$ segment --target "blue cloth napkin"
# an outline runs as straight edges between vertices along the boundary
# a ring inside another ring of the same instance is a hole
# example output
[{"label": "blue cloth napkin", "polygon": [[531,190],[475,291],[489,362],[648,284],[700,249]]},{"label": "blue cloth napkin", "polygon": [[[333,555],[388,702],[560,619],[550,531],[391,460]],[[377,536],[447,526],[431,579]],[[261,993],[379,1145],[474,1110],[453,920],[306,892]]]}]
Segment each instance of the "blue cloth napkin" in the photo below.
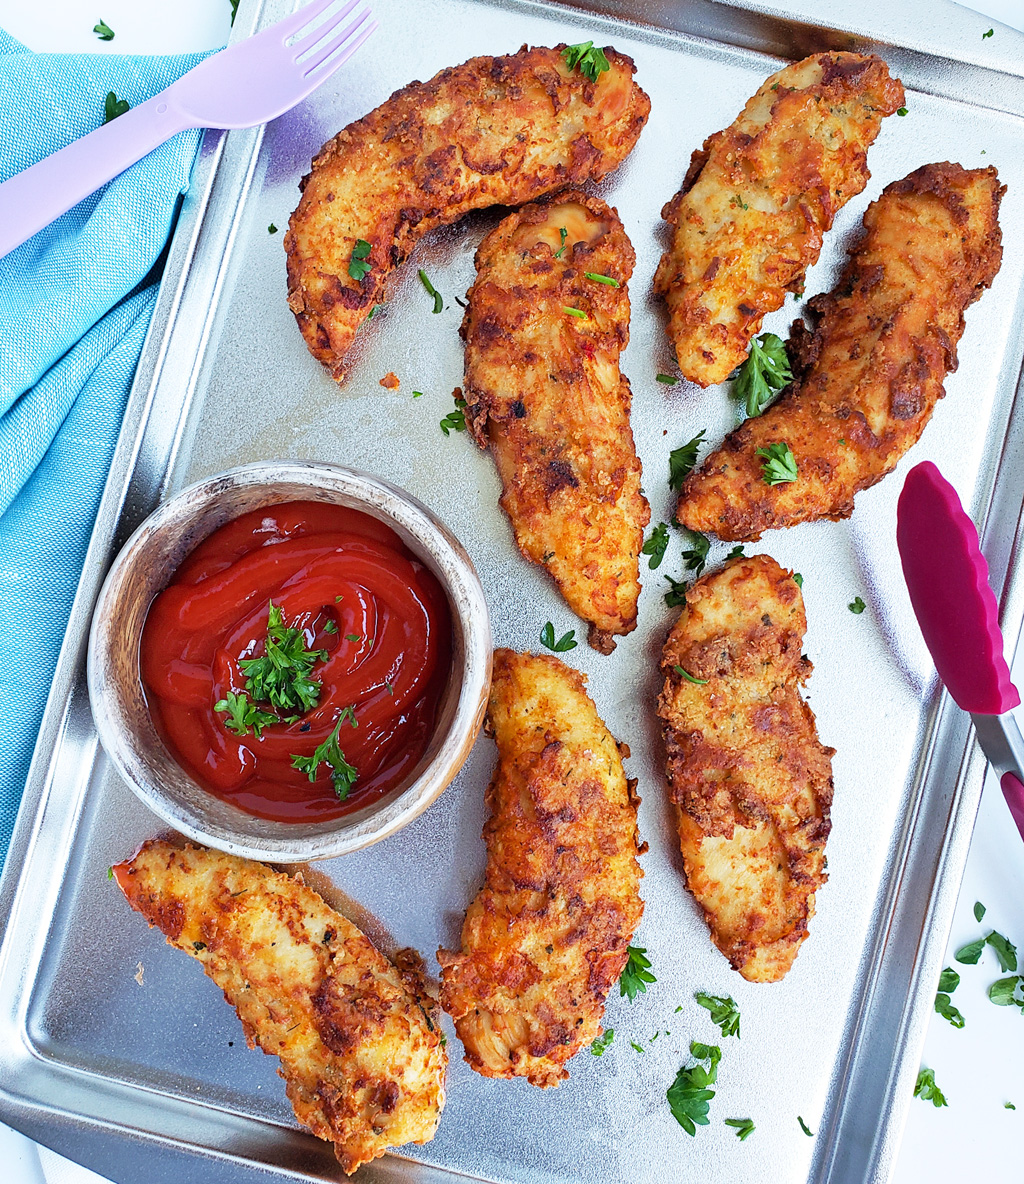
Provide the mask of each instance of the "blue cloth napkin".
[{"label": "blue cloth napkin", "polygon": [[[155,266],[167,241],[198,149],[199,132],[181,133],[0,261],[0,865],[6,852],[53,673],[134,373],[156,300]],[[36,54],[0,31],[0,182],[102,123],[107,92],[136,105],[166,87],[205,56],[151,57]]]}]

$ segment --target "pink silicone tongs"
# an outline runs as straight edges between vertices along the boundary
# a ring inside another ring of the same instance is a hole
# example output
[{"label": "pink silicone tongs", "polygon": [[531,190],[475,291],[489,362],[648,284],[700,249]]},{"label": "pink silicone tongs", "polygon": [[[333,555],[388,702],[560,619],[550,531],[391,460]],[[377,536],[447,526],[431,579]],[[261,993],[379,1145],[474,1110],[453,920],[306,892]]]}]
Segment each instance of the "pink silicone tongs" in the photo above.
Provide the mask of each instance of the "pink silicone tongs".
[{"label": "pink silicone tongs", "polygon": [[988,583],[988,566],[979,549],[977,532],[954,490],[932,462],[923,462],[910,470],[898,503],[897,542],[912,605],[939,675],[955,702],[972,715],[979,743],[1000,781],[1003,793],[1019,831],[1024,838],[1024,739],[1010,710],[1022,702],[1005,661],[995,596]]}]

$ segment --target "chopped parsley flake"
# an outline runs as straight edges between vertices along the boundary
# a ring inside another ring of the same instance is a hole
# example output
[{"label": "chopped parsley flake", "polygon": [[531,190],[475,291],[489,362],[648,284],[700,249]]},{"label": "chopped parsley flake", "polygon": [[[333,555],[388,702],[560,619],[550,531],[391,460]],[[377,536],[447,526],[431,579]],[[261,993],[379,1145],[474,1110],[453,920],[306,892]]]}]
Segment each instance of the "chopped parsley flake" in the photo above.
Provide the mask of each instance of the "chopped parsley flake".
[{"label": "chopped parsley flake", "polygon": [[698,435],[676,449],[671,451],[669,457],[669,485],[671,489],[679,490],[683,482],[696,465],[699,447],[705,437],[705,430],[701,430]]},{"label": "chopped parsley flake", "polygon": [[693,571],[697,577],[702,573],[706,565],[707,556],[710,549],[710,541],[705,535],[694,531],[688,531],[692,546],[682,551],[682,557],[688,570]]},{"label": "chopped parsley flake", "polygon": [[433,313],[438,314],[444,310],[443,298],[439,292],[435,289],[427,275],[423,269],[419,269],[418,274],[422,284],[427,291],[433,298]]},{"label": "chopped parsley flake", "polygon": [[936,1108],[949,1105],[935,1081],[934,1070],[922,1068],[918,1075],[914,1090],[913,1096],[921,1098],[925,1101],[931,1101]]},{"label": "chopped parsley flake", "polygon": [[657,981],[651,970],[651,963],[647,957],[645,948],[629,946],[627,950],[627,961],[620,977],[620,996],[628,996],[630,1003],[634,1001],[638,993],[645,993],[649,984]]},{"label": "chopped parsley flake", "polygon": [[798,1115],[797,1118],[800,1126],[804,1134],[809,1137],[814,1137],[813,1132],[809,1128],[802,1117]]},{"label": "chopped parsley flake", "polygon": [[559,228],[560,242],[560,247],[554,253],[554,258],[561,258],[566,250],[566,242],[568,233],[565,227]]},{"label": "chopped parsley flake", "polygon": [[603,1055],[610,1046],[614,1038],[614,1029],[607,1029],[602,1034],[594,1040],[590,1046],[590,1051],[592,1055],[599,1057]]},{"label": "chopped parsley flake", "polygon": [[371,245],[368,241],[361,239],[356,239],[352,249],[348,269],[349,277],[361,282],[371,270],[372,266],[367,260],[371,252]]},{"label": "chopped parsley flake", "polygon": [[719,1027],[723,1037],[734,1035],[739,1039],[740,1033],[740,1012],[731,996],[718,996],[700,992],[696,992],[694,997],[697,1003],[711,1013],[711,1021]]},{"label": "chopped parsley flake", "polygon": [[796,481],[798,473],[796,460],[787,442],[776,442],[756,450],[755,455],[763,458],[762,471],[762,480],[770,486]]},{"label": "chopped parsley flake", "polygon": [[114,91],[109,91],[106,96],[104,106],[104,115],[103,124],[109,123],[130,110],[130,105],[126,100],[118,99]]},{"label": "chopped parsley flake", "polygon": [[650,537],[646,540],[641,549],[642,554],[649,556],[649,568],[653,570],[660,566],[666,551],[669,537],[667,524],[661,521],[653,530]]},{"label": "chopped parsley flake", "polygon": [[965,1019],[957,1007],[952,1004],[948,993],[940,992],[936,995],[934,1007],[935,1012],[947,1020],[954,1028],[961,1029],[965,1026]]},{"label": "chopped parsley flake", "polygon": [[579,69],[581,73],[591,81],[596,83],[600,74],[610,69],[610,64],[603,50],[593,46],[592,40],[565,47],[561,53],[569,70]]},{"label": "chopped parsley flake", "polygon": [[575,630],[572,629],[562,635],[556,642],[553,623],[549,621],[544,626],[539,636],[541,644],[553,652],[558,653],[565,652],[577,647],[578,643],[575,639]]},{"label": "chopped parsley flake", "polygon": [[670,576],[666,574],[664,578],[670,583],[670,589],[664,596],[664,600],[667,607],[677,607],[682,606],[685,602],[687,588],[688,586],[685,581],[677,581]]},{"label": "chopped parsley flake", "polygon": [[697,678],[689,673],[682,667],[678,665],[673,665],[673,670],[689,682],[698,685],[706,685],[709,680]]},{"label": "chopped parsley flake", "polygon": [[865,611],[866,603],[858,594],[853,601],[848,604],[849,611],[855,615],[860,615]]},{"label": "chopped parsley flake", "polygon": [[734,1128],[737,1136],[740,1141],[744,1141],[755,1129],[753,1121],[749,1118],[737,1119],[724,1119],[725,1125]]},{"label": "chopped parsley flake", "polygon": [[114,31],[101,19],[92,31],[96,34],[101,41],[108,42],[113,40],[115,36]]}]

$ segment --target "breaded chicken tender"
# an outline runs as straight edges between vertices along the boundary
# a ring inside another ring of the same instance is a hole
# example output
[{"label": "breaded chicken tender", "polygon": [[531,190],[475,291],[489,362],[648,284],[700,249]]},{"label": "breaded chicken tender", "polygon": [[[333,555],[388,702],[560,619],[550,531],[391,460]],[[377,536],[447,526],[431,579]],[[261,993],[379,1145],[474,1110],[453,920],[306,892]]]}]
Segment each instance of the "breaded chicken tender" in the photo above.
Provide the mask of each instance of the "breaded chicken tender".
[{"label": "breaded chicken tender", "polygon": [[863,189],[868,179],[867,150],[879,132],[882,119],[903,105],[904,89],[878,57],[831,51],[815,55],[786,67],[766,80],[730,127],[709,137],[693,155],[682,188],[661,213],[673,227],[672,241],[656,273],[655,290],[665,297],[670,312],[669,331],[683,376],[703,387],[724,381],[743,360],[765,314],[781,307],[787,291],[802,291],[806,269],[818,260],[823,236],[844,204]]},{"label": "breaded chicken tender", "polygon": [[640,491],[641,470],[629,422],[631,391],[617,361],[630,336],[628,284],[635,255],[616,212],[601,200],[574,190],[508,216],[482,242],[476,256],[477,279],[470,291],[462,331],[466,341],[465,422],[479,445],[492,450],[505,488],[500,502],[509,516],[522,554],[548,569],[572,610],[590,623],[590,644],[605,654],[615,648],[614,636],[635,629],[639,591],[639,554],[651,510]]},{"label": "breaded chicken tender", "polygon": [[605,51],[610,67],[593,82],[563,59],[562,48],[525,48],[507,57],[480,57],[442,71],[427,83],[413,82],[327,143],[316,157],[284,240],[288,261],[288,299],[310,351],[341,381],[345,356],[362,321],[386,295],[388,277],[426,233],[471,211],[495,205],[518,205],[569,185],[600,178],[623,162],[635,144],[649,113],[650,100],[632,80],[633,60],[609,48]]},{"label": "breaded chicken tender", "polygon": [[439,1026],[428,1017],[434,1005],[425,992],[418,955],[405,950],[399,968],[384,957],[355,925],[333,910],[299,879],[281,874],[262,864],[194,846],[178,847],[164,841],[149,841],[132,860],[114,866],[114,874],[130,905],[167,936],[168,943],[197,959],[239,1014],[249,1046],[280,1057],[282,1075],[298,1120],[320,1138],[333,1142],[338,1159],[347,1175],[395,1145],[429,1142],[434,1136],[443,1104],[447,1059]]},{"label": "breaded chicken tender", "polygon": [[[691,530],[712,532],[727,540],[756,540],[764,530],[820,519],[843,519],[853,512],[855,494],[885,477],[919,438],[944,390],[943,377],[957,366],[956,346],[964,330],[964,311],[991,283],[1001,263],[1001,237],[997,216],[1002,192],[994,168],[966,170],[954,163],[927,165],[888,186],[864,214],[865,234],[853,248],[837,288],[808,302],[820,320],[812,333],[797,321],[788,345],[795,382],[761,417],[747,420],[682,484],[677,519]],[[758,451],[778,442],[789,444],[797,466],[797,480],[774,485],[766,484]]]},{"label": "breaded chicken tender", "polygon": [[522,1077],[541,1087],[556,1086],[569,1075],[564,1063],[599,1036],[606,995],[624,968],[631,937],[641,918],[635,784],[625,778],[621,758],[629,750],[613,740],[584,689],[583,677],[555,658],[496,650],[488,719],[498,747],[499,762],[486,797],[492,813],[484,828],[488,857],[485,883],[464,918],[461,952],[437,951],[442,970],[441,1005],[453,1016],[468,1064],[485,1077]]},{"label": "breaded chicken tender", "polygon": [[801,593],[792,575],[767,555],[731,559],[720,571],[703,576],[687,592],[686,603],[665,644],[662,660],[665,682],[658,704],[666,745],[671,799],[677,805],[680,843],[688,886],[701,906],[715,944],[744,978],[754,982],[777,982],[788,972],[806,935],[817,890],[826,881],[824,847],[830,828],[832,750],[819,744],[812,712],[798,692],[813,668],[801,651],[806,622]]}]

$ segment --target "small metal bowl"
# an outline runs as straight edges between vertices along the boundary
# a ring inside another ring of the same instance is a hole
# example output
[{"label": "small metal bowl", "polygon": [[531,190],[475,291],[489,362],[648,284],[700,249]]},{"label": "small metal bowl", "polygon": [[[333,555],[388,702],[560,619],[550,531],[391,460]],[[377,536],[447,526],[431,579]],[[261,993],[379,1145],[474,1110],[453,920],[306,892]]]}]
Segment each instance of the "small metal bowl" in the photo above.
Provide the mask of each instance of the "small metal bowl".
[{"label": "small metal bowl", "polygon": [[[335,857],[375,843],[398,830],[426,809],[453,779],[466,760],[482,723],[490,681],[492,646],[488,614],[482,588],[467,553],[452,533],[420,502],[384,480],[343,467],[311,462],[269,461],[236,468],[190,486],[160,506],[132,535],[114,562],[101,591],[91,626],[88,653],[88,682],[91,705],[101,744],[127,783],[160,818],[190,838],[239,856],[288,863]],[[259,819],[210,794],[183,770],[162,743],[147,709],[139,669],[140,636],[152,601],[195,547],[225,523],[260,507],[298,500],[325,502],[358,509],[392,527],[411,552],[435,574],[448,597],[453,627],[452,666],[433,737],[417,767],[393,791],[361,809],[324,823],[286,823]]]}]

